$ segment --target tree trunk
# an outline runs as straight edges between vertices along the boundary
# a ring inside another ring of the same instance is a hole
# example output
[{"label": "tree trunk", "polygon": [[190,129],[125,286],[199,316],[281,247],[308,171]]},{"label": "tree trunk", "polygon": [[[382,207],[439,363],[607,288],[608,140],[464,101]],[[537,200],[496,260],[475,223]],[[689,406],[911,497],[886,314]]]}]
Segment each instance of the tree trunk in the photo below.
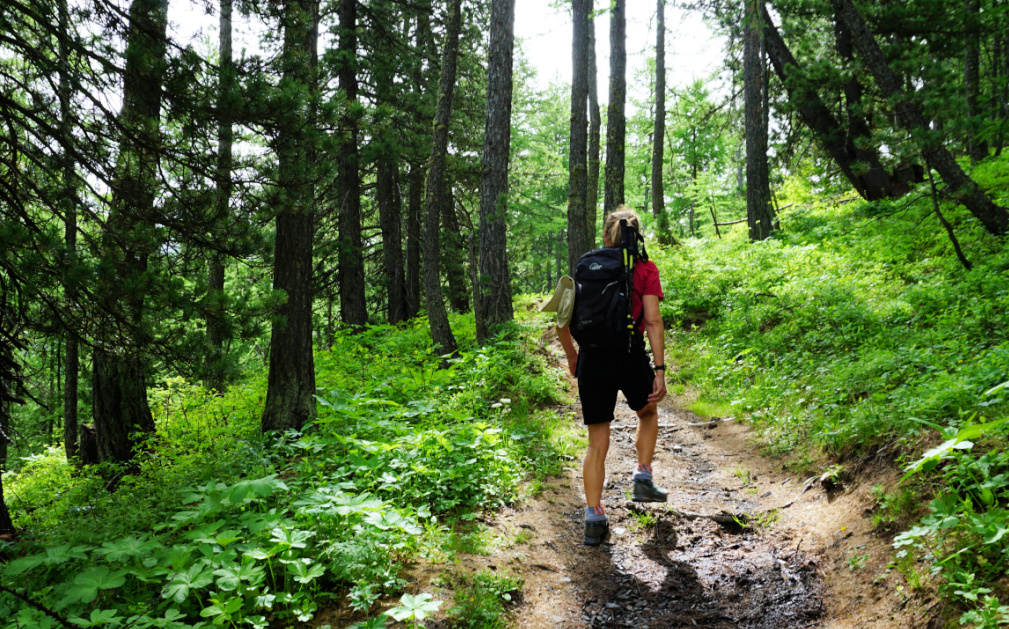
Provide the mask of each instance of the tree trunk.
[{"label": "tree trunk", "polygon": [[357,100],[357,0],[340,0],[338,9],[340,29],[338,78],[340,88],[345,94],[347,106],[341,120],[341,138],[337,161],[337,187],[339,198],[339,238],[338,261],[340,284],[341,318],[345,324],[355,327],[364,326],[367,322],[363,245],[361,225],[360,180],[358,165],[358,122],[352,109]]},{"label": "tree trunk", "polygon": [[626,127],[625,110],[626,86],[626,33],[625,0],[613,0],[611,7],[610,34],[610,73],[607,130],[607,146],[605,172],[604,214],[608,214],[624,202],[625,144]]},{"label": "tree trunk", "polygon": [[127,461],[133,459],[133,446],[138,436],[155,431],[153,417],[148,404],[145,372],[147,367],[141,358],[134,356],[114,355],[104,350],[95,349],[92,379],[93,383],[93,410],[99,461]]},{"label": "tree trunk", "polygon": [[398,166],[390,156],[381,156],[378,161],[376,169],[376,199],[379,211],[379,218],[382,237],[383,259],[383,272],[387,294],[387,308],[388,322],[393,325],[397,324],[405,318],[405,307],[403,295],[404,285],[401,226],[402,218],[400,206],[397,202],[398,197],[396,193]]},{"label": "tree trunk", "polygon": [[405,306],[404,319],[412,319],[420,313],[421,284],[421,271],[420,264],[422,244],[421,234],[423,203],[424,169],[421,165],[411,164],[409,174],[409,193],[407,207],[406,230],[406,262],[404,291],[405,295]]},{"label": "tree trunk", "polygon": [[595,23],[594,14],[590,14],[588,22],[589,43],[588,48],[588,91],[589,119],[586,198],[586,216],[588,224],[589,244],[589,249],[593,249],[596,245],[598,208],[598,193],[600,172],[601,134],[601,114],[598,99]]},{"label": "tree trunk", "polygon": [[[848,115],[848,130],[844,129],[820,98],[813,83],[805,77],[763,5],[762,12],[765,46],[775,72],[786,89],[789,99],[806,125],[816,136],[822,147],[831,157],[860,196],[867,200],[900,197],[908,191],[908,187],[885,171],[876,151],[858,147],[870,138],[870,131],[858,108],[861,97],[861,86],[854,77],[845,84],[845,98]],[[841,59],[849,58],[847,47],[851,36],[839,21],[835,29],[835,38]]]},{"label": "tree trunk", "polygon": [[668,217],[664,207],[663,159],[666,111],[665,106],[666,74],[665,61],[665,0],[657,0],[656,76],[655,83],[655,113],[651,170],[652,190],[652,211],[658,226],[659,242],[663,244],[675,243],[675,240],[669,232]]},{"label": "tree trunk", "polygon": [[[225,220],[230,213],[230,201],[232,189],[233,133],[232,117],[234,81],[234,65],[232,59],[232,0],[220,0],[219,64],[220,70],[217,106],[218,114],[218,135],[216,215],[216,220]],[[208,278],[207,338],[210,349],[208,358],[206,386],[221,393],[225,390],[226,382],[224,363],[224,344],[227,336],[224,312],[225,292],[225,268],[223,256],[215,251],[211,256]]]},{"label": "tree trunk", "polygon": [[588,28],[591,0],[573,0],[572,8],[573,24],[573,43],[572,54],[573,70],[570,127],[568,216],[567,224],[568,238],[568,257],[569,273],[573,273],[578,258],[592,248],[592,239],[587,216],[587,143],[588,51],[589,45]]},{"label": "tree trunk", "polygon": [[948,150],[942,145],[941,136],[932,133],[921,110],[912,96],[903,90],[900,79],[890,68],[878,44],[869,31],[863,18],[851,0],[832,0],[833,6],[851,31],[854,44],[876,81],[883,95],[891,101],[899,121],[922,151],[927,161],[941,176],[948,186],[947,193],[965,206],[984,226],[992,234],[1001,235],[1009,231],[1009,211],[991,201],[972,179],[965,174]]},{"label": "tree trunk", "polygon": [[[76,458],[78,450],[78,406],[79,350],[76,330],[67,330],[65,334],[66,362],[63,403],[63,417],[65,453],[68,460]],[[67,0],[60,0],[58,9],[60,38],[59,45],[60,66],[59,93],[61,116],[61,135],[67,139],[70,135],[70,102],[73,86],[70,67],[69,36],[69,20]],[[77,265],[76,239],[77,233],[76,194],[74,185],[75,169],[73,159],[65,148],[62,155],[63,163],[63,198],[66,248],[69,268]],[[64,279],[67,303],[73,304],[77,298],[77,286],[69,276]],[[2,497],[0,493],[0,509],[4,509]],[[0,512],[0,521],[4,515]]]},{"label": "tree trunk", "polygon": [[473,288],[480,314],[477,332],[479,342],[484,343],[502,325],[513,320],[511,285],[507,255],[507,202],[510,144],[515,0],[492,0],[486,118],[482,163],[479,236],[479,285]]},{"label": "tree trunk", "polygon": [[964,78],[966,97],[966,113],[968,128],[968,151],[972,165],[988,156],[987,142],[982,138],[980,129],[983,119],[979,110],[980,84],[980,43],[981,33],[978,25],[980,18],[980,2],[976,0],[966,0],[966,18],[968,22],[965,26],[966,39],[964,73]]},{"label": "tree trunk", "polygon": [[424,279],[425,297],[432,339],[437,353],[443,356],[457,352],[457,346],[449,324],[440,283],[439,246],[439,227],[440,209],[444,206],[446,193],[445,176],[448,142],[449,123],[451,116],[458,52],[458,43],[461,27],[461,0],[451,0],[445,37],[438,97],[432,136],[432,149],[425,188],[426,194],[424,205]]},{"label": "tree trunk", "polygon": [[[10,409],[11,401],[15,397],[13,389],[14,383],[13,378],[17,372],[12,353],[4,338],[0,338],[0,536],[8,535],[14,533],[13,523],[4,499],[3,488],[3,475],[7,470],[8,443],[12,441],[10,430]],[[7,323],[4,319],[7,312],[0,313],[0,325]],[[0,296],[0,306],[7,306],[5,296]],[[6,286],[0,285],[5,290]]]},{"label": "tree trunk", "polygon": [[136,434],[154,431],[154,425],[147,398],[143,345],[147,343],[143,322],[143,304],[146,292],[147,257],[161,246],[145,226],[152,222],[157,183],[158,147],[160,143],[160,119],[167,25],[167,3],[162,0],[133,0],[130,6],[130,26],[127,43],[123,98],[120,120],[124,128],[131,131],[121,140],[110,212],[105,227],[103,256],[114,261],[114,276],[103,280],[110,286],[105,297],[107,311],[121,313],[126,326],[93,353],[93,413],[101,460],[127,461],[133,457],[132,440]]},{"label": "tree trunk", "polygon": [[457,213],[452,186],[446,182],[445,188],[444,203],[442,207],[442,223],[441,230],[444,235],[444,241],[441,247],[442,268],[446,278],[448,287],[447,297],[452,310],[457,313],[465,313],[470,311],[469,292],[467,285],[467,278],[463,260],[467,257],[465,239],[460,228]]},{"label": "tree trunk", "polygon": [[746,160],[746,187],[747,215],[750,239],[755,241],[767,239],[772,229],[767,157],[767,128],[763,111],[764,73],[764,63],[762,53],[762,31],[760,10],[761,0],[745,0],[744,63],[744,89]]},{"label": "tree trunk", "polygon": [[[375,198],[379,213],[379,221],[382,240],[382,253],[384,286],[387,297],[387,321],[394,326],[404,319],[404,278],[402,240],[402,218],[401,199],[398,193],[399,153],[396,136],[398,132],[391,120],[381,127],[376,164]],[[379,60],[373,69],[376,95],[379,104],[395,108],[394,89],[394,72],[390,63]]]},{"label": "tree trunk", "polygon": [[261,423],[263,432],[298,429],[316,417],[314,361],[312,339],[312,295],[315,152],[314,139],[318,26],[318,0],[295,0],[285,6],[282,23],[284,31],[281,88],[296,98],[296,104],[278,112],[276,149],[279,166],[279,185],[274,262],[274,290],[284,291],[288,298],[278,309],[271,333],[267,398]]}]

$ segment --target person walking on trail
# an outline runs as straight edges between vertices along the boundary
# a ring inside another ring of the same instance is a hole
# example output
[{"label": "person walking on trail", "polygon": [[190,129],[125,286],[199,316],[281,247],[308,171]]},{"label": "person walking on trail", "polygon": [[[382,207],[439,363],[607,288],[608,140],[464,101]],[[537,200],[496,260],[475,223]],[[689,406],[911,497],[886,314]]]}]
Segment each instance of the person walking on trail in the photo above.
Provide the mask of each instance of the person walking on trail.
[{"label": "person walking on trail", "polygon": [[[653,484],[652,465],[658,434],[657,403],[666,397],[664,353],[664,328],[658,307],[663,295],[657,266],[646,259],[633,261],[631,301],[632,326],[629,344],[617,349],[599,349],[581,341],[576,349],[570,326],[572,303],[582,292],[573,285],[580,281],[578,271],[574,282],[567,278],[567,312],[560,306],[561,298],[556,294],[546,310],[553,304],[558,312],[557,333],[566,355],[570,371],[577,379],[584,421],[587,427],[589,444],[583,467],[584,488],[586,501],[584,539],[586,545],[599,545],[609,532],[609,524],[602,501],[602,493],[606,474],[605,463],[610,441],[610,424],[613,420],[618,391],[624,392],[629,408],[637,413],[638,421],[636,437],[637,466],[633,474],[633,500],[639,502],[665,502],[669,492]],[[621,206],[606,217],[603,232],[604,245],[608,248],[626,246],[626,234],[621,231],[622,226],[640,240],[640,219],[634,211]],[[643,344],[646,333],[655,362],[654,371]],[[612,255],[613,251],[595,250]]]}]

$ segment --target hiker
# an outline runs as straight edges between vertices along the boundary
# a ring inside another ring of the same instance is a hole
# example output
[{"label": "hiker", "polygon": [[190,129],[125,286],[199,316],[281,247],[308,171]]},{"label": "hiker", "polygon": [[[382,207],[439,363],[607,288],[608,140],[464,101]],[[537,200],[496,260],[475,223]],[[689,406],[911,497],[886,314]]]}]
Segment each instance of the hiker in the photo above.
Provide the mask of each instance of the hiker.
[{"label": "hiker", "polygon": [[[629,344],[615,349],[597,349],[581,341],[576,349],[569,323],[574,309],[573,303],[582,292],[574,287],[580,280],[578,271],[574,281],[563,277],[554,298],[543,310],[550,310],[552,304],[558,312],[557,331],[572,374],[577,377],[584,422],[588,428],[589,446],[583,465],[584,489],[586,498],[584,544],[599,545],[609,532],[609,525],[602,499],[605,476],[605,459],[609,448],[610,423],[614,418],[618,390],[624,392],[629,407],[639,416],[636,436],[637,466],[633,476],[633,500],[639,502],[666,502],[668,492],[652,483],[652,463],[658,432],[657,403],[666,396],[664,353],[664,328],[658,307],[663,295],[657,266],[644,256],[633,264],[633,288],[631,300],[633,327]],[[620,247],[622,243],[621,222],[625,221],[637,243],[640,239],[640,220],[635,212],[622,205],[606,217],[603,232],[604,245],[608,248]],[[644,332],[648,337],[655,362],[654,372],[644,346]],[[612,256],[613,251],[595,250],[584,257],[603,252]]]}]

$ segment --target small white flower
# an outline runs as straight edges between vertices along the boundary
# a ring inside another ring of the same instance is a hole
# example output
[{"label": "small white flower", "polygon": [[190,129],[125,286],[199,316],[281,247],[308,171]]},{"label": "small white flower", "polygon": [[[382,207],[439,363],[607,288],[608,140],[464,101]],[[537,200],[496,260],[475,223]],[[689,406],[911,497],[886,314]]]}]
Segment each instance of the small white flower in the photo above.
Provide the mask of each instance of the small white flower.
[{"label": "small white flower", "polygon": [[501,398],[500,402],[504,404],[510,404],[511,402],[512,401],[508,398]]}]

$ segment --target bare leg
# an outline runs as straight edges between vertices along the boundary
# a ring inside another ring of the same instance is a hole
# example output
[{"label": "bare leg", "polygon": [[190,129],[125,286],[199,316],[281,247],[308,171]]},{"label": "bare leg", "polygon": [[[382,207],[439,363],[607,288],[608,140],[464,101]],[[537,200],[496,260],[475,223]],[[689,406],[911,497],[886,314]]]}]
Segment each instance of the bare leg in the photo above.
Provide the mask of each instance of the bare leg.
[{"label": "bare leg", "polygon": [[652,403],[637,412],[639,420],[636,433],[637,463],[651,467],[656,446],[658,433],[658,416],[656,403]]},{"label": "bare leg", "polygon": [[604,423],[588,425],[589,445],[583,465],[583,471],[584,487],[587,506],[600,506],[605,475],[605,461],[608,450],[610,438],[610,423]]}]

